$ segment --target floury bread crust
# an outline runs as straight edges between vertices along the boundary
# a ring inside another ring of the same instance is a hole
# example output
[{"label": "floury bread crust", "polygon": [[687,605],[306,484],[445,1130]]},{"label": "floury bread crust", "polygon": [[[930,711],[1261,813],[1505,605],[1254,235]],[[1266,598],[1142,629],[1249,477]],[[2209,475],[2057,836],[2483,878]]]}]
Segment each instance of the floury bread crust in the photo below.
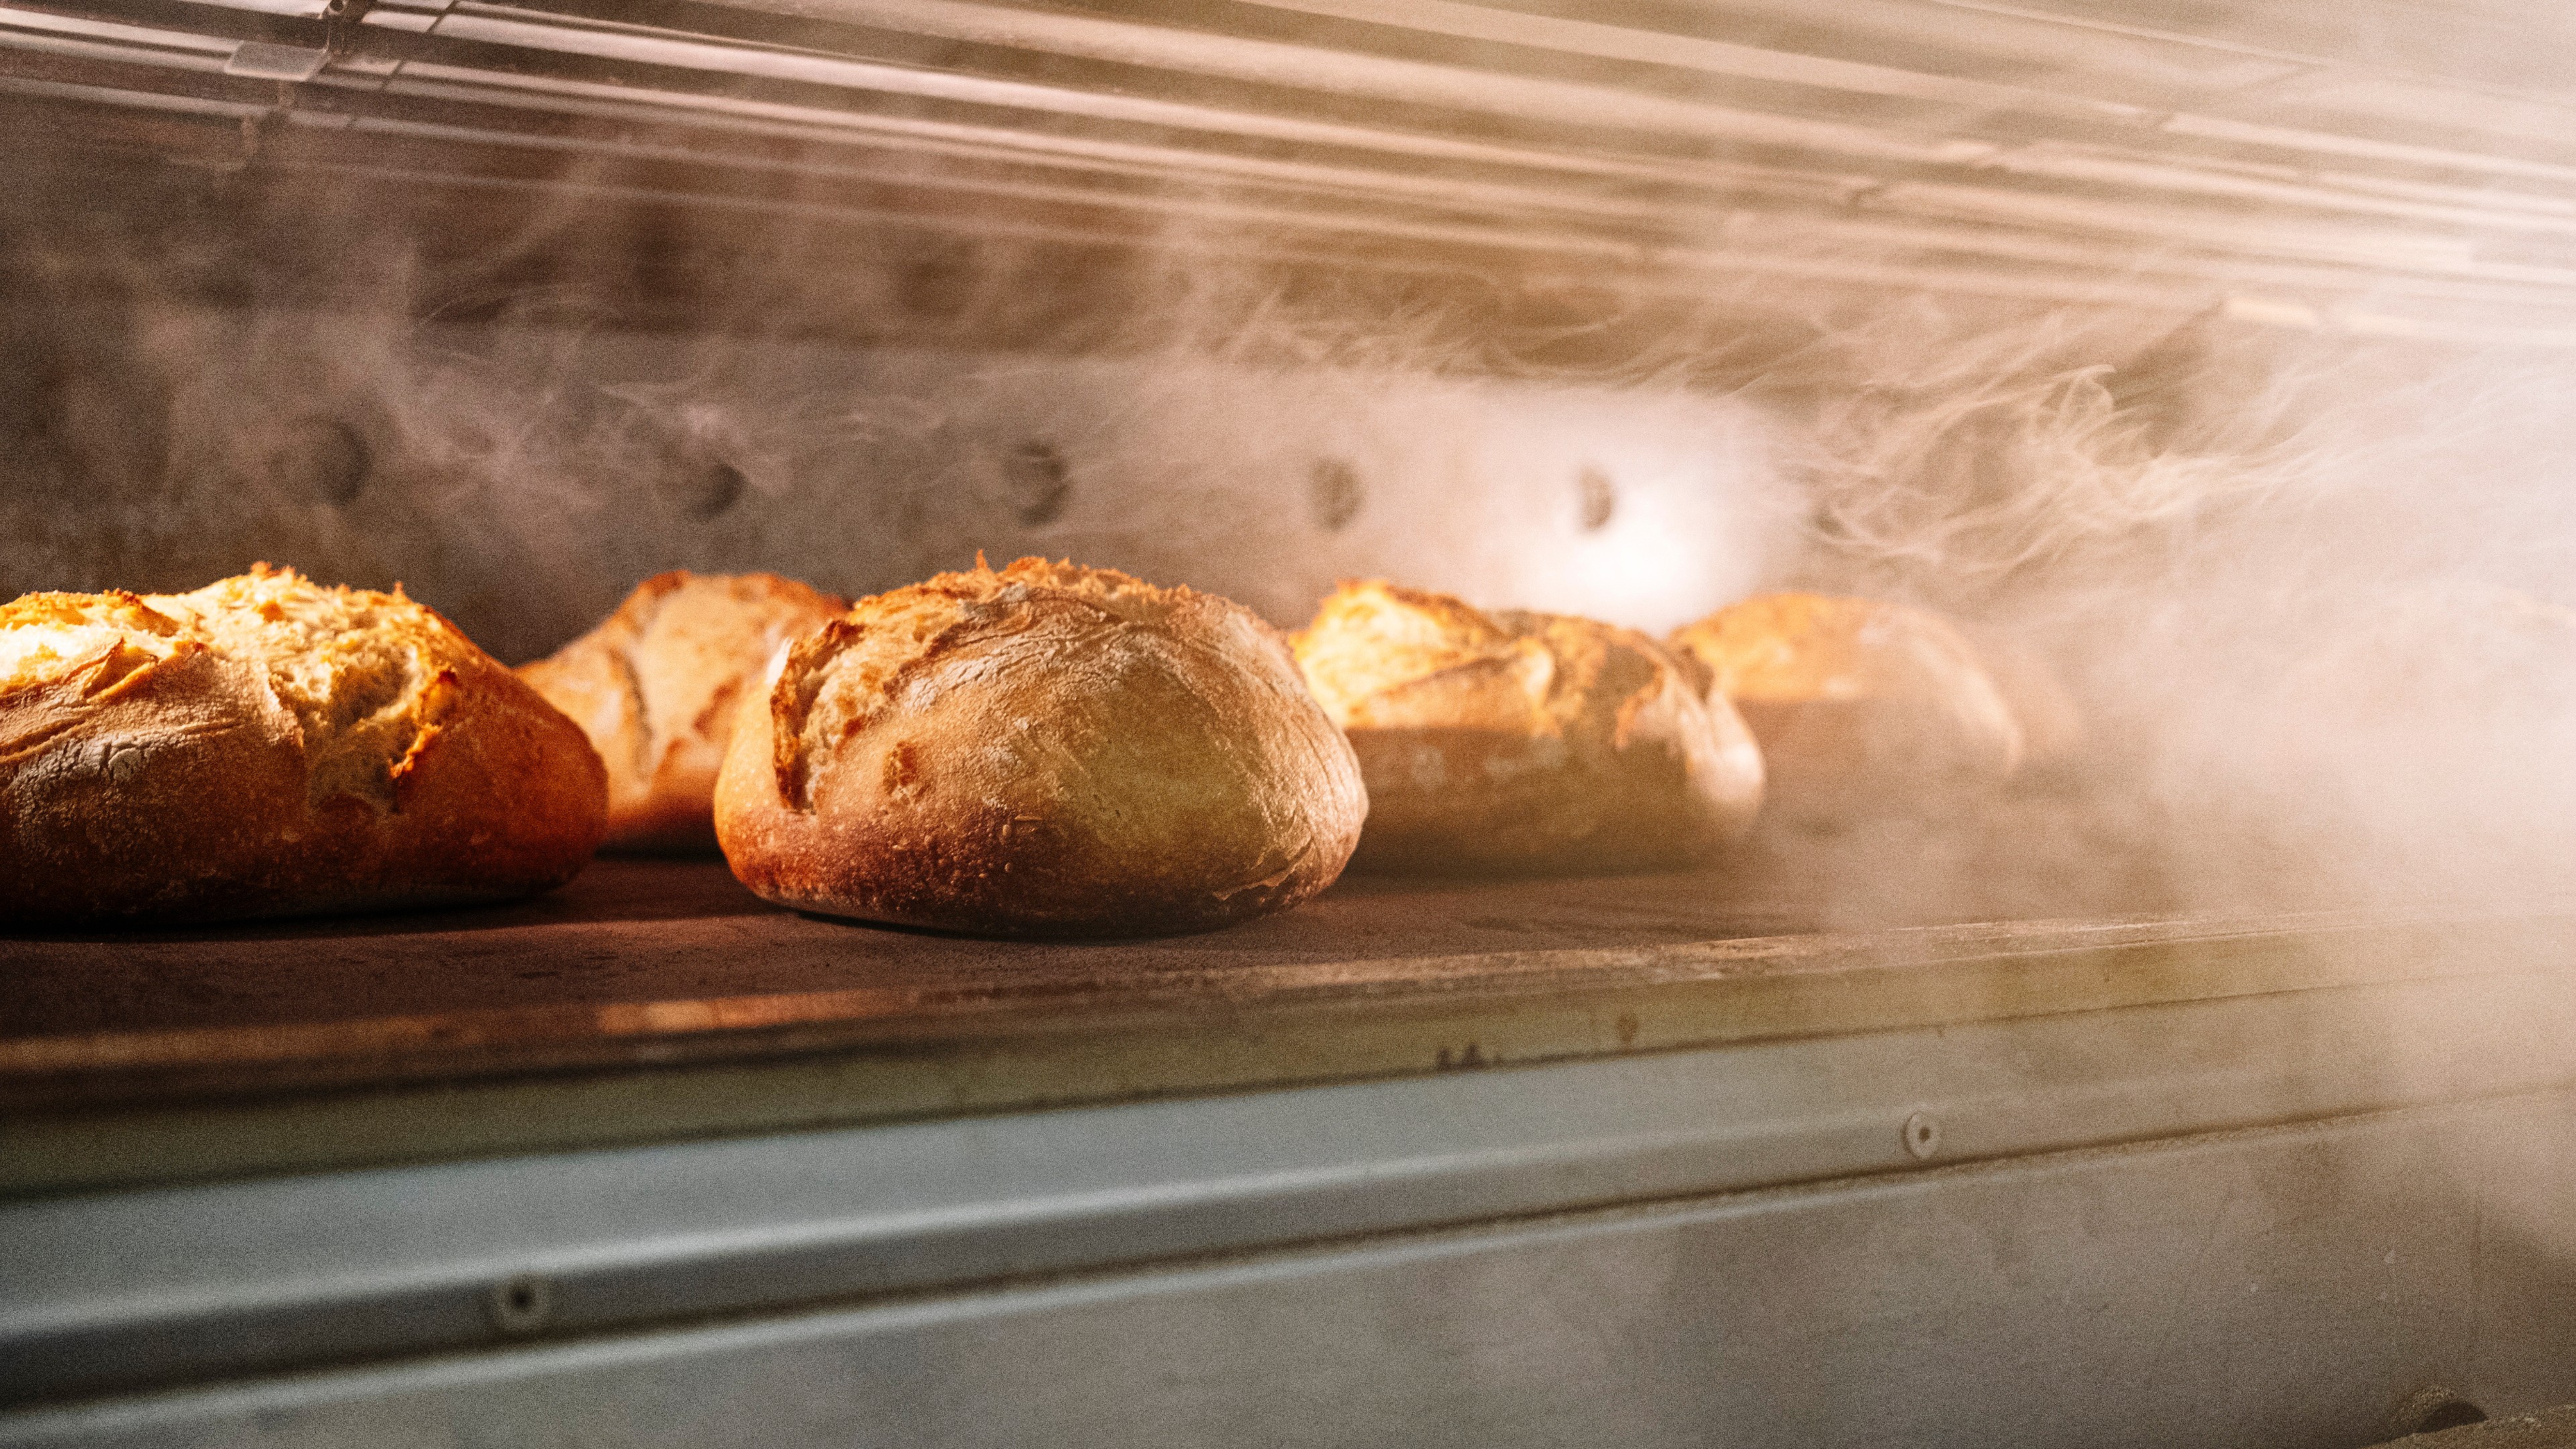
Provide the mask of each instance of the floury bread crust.
[{"label": "floury bread crust", "polygon": [[1357,859],[1363,867],[1415,870],[1584,871],[1672,866],[1704,857],[1749,829],[1763,794],[1763,765],[1750,734],[1723,700],[1701,701],[1680,664],[1644,635],[1587,619],[1534,613],[1485,613],[1445,596],[1368,581],[1342,584],[1294,642],[1299,663],[1319,701],[1353,741],[1369,791],[1372,811]]},{"label": "floury bread crust", "polygon": [[602,836],[605,799],[603,767],[577,728],[434,612],[400,595],[316,586],[290,571],[259,565],[251,572],[178,596],[31,594],[0,608],[0,923],[12,925],[174,921],[375,909],[513,897],[547,889],[576,875]]},{"label": "floury bread crust", "polygon": [[716,830],[735,874],[764,899],[823,913],[979,934],[1034,937],[1147,935],[1211,929],[1295,905],[1331,883],[1349,857],[1368,806],[1349,747],[1305,690],[1280,638],[1248,611],[1215,596],[1153,586],[1116,572],[1023,558],[1006,569],[953,573],[869,599],[787,650],[770,691],[744,708],[716,790]]},{"label": "floury bread crust", "polygon": [[675,570],[644,581],[602,624],[548,658],[520,667],[519,675],[583,728],[608,769],[609,847],[636,851],[711,852],[717,848],[712,816],[714,787],[742,698],[760,691],[764,668],[781,645],[844,614],[848,602],[770,573],[698,576]]},{"label": "floury bread crust", "polygon": [[1704,671],[1710,697],[1732,700],[1759,738],[1770,771],[1774,807],[1787,817],[1822,823],[1862,815],[1914,812],[1954,801],[1962,788],[1998,783],[2014,773],[2024,754],[2024,733],[1971,643],[1949,622],[1930,612],[1866,599],[1781,592],[1748,599],[1676,631],[1670,642]]}]

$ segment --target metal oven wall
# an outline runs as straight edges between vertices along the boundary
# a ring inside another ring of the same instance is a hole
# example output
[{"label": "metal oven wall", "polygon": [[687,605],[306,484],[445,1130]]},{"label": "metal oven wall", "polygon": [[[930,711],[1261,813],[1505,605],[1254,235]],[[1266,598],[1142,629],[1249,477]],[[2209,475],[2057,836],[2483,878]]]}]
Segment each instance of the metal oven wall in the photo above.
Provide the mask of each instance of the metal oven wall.
[{"label": "metal oven wall", "polygon": [[777,571],[856,597],[974,562],[1041,552],[1225,593],[1292,627],[1340,577],[1388,576],[1502,605],[1591,613],[1662,630],[1742,595],[1787,552],[1797,523],[1756,406],[1710,394],[1503,381],[1388,368],[1292,367],[1179,355],[1092,357],[879,347],[652,331],[419,323],[397,316],[165,306],[80,333],[58,320],[27,371],[49,367],[81,340],[114,344],[108,373],[71,387],[128,396],[45,421],[1,509],[0,588],[188,588],[265,559],[335,582],[410,589],[508,662],[535,657],[591,625],[639,579],[666,568]]}]

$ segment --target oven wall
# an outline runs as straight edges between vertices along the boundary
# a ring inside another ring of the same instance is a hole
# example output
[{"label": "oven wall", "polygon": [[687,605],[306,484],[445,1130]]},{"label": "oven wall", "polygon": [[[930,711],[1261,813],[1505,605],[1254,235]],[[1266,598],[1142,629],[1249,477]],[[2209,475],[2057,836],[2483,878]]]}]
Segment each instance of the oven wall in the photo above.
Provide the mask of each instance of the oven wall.
[{"label": "oven wall", "polygon": [[1387,575],[1487,604],[1589,613],[1660,631],[1749,592],[1792,547],[1799,522],[1757,406],[1705,393],[1500,381],[1393,368],[1286,367],[1174,352],[1082,357],[557,326],[447,325],[395,315],[161,305],[144,314],[19,320],[20,434],[1,504],[0,595],[42,588],[183,590],[265,558],[335,582],[406,587],[511,662],[543,653],[591,624],[637,581],[661,569],[772,570],[858,596],[973,563],[1041,552],[1225,593],[1292,627],[1337,578]]}]

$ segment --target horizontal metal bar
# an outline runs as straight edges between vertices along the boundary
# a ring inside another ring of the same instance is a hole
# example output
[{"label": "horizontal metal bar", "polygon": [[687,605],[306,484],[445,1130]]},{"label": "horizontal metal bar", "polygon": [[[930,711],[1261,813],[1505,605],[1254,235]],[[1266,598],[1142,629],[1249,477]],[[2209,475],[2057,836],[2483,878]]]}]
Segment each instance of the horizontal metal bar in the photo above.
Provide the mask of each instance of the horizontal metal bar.
[{"label": "horizontal metal bar", "polygon": [[540,1279],[550,1306],[542,1331],[564,1333],[1006,1277],[2067,1149],[2556,1087],[2576,1080],[2576,1043],[2556,1027],[2576,1006],[2576,974],[2545,972],[2290,993],[1900,1033],[1114,1107],[31,1202],[0,1207],[0,1256],[17,1265],[0,1309],[0,1395],[18,1400],[487,1342],[538,1328],[492,1319],[491,1294],[511,1280]]},{"label": "horizontal metal bar", "polygon": [[[2246,150],[2305,145],[2296,129],[2115,103],[2087,138],[2049,135],[2045,115],[1971,107],[1999,84],[1941,72],[1952,53],[1927,51],[1923,69],[1654,32],[1589,19],[1435,1],[1372,20],[1341,0],[1295,6],[1346,28],[1411,24],[1473,40],[1639,63],[1668,40],[1679,69],[1963,107],[1947,135],[1347,48],[1229,35],[1153,21],[956,0],[781,0],[758,9],[875,24],[839,37],[853,44],[900,29],[982,47],[945,66],[470,1],[416,12],[421,31],[360,28],[295,109],[303,119],[455,146],[462,169],[479,146],[693,165],[692,180],[663,194],[698,205],[791,172],[860,186],[897,185],[888,157],[937,155],[971,163],[911,190],[973,191],[1003,204],[1102,206],[1134,212],[1128,234],[1166,219],[1283,253],[1319,233],[1362,234],[1421,249],[1485,246],[1578,268],[1612,258],[1625,272],[1748,273],[2038,298],[2186,306],[2286,289],[2318,293],[2278,300],[2326,316],[2362,292],[2405,295],[2432,309],[2450,288],[2546,313],[2576,285],[2576,167],[2470,154],[2350,135],[2282,160]],[[180,15],[225,13],[159,3],[125,24],[26,6],[0,7],[0,42],[161,67],[215,68],[235,43],[320,44],[318,24],[247,13],[191,51],[160,43]],[[2421,316],[2393,330],[2488,336],[2487,323]],[[262,110],[257,97],[202,92],[169,104],[212,114],[211,100]],[[90,90],[93,101],[139,105],[137,76]],[[2520,192],[2470,185],[2493,162],[2519,171]],[[1087,71],[1013,61],[1016,47],[1077,58]],[[646,123],[664,134],[579,127],[580,119]],[[746,151],[752,141],[813,147],[804,156]],[[1297,98],[1362,97],[1400,106],[1312,104]],[[1870,8],[1882,29],[1913,10]],[[2553,338],[2564,329],[2545,321],[2519,331]]]},{"label": "horizontal metal bar", "polygon": [[[2211,219],[2171,209],[1908,182],[1858,197],[1869,209],[2003,225],[1916,234],[1915,245],[2028,261],[2046,258],[2100,272],[2099,249],[2048,241],[2046,230],[2108,232],[2134,243],[2178,244],[2205,254],[2197,264],[2176,255],[2136,258],[2128,265],[2143,270],[2218,277],[2248,275],[2213,261],[2230,251],[2556,286],[2576,275],[2560,269],[2504,266],[2472,257],[2465,243],[2400,232],[2369,232],[2246,218]],[[992,159],[1048,160],[1148,179],[1185,170],[1216,178],[1322,187],[1412,208],[1435,203],[1488,211],[1500,221],[1560,212],[1564,222],[1597,230],[1609,223],[1684,236],[1722,234],[1743,214],[1591,191],[1470,181],[1019,133],[1007,127],[947,127],[952,136],[974,136]],[[473,100],[512,100],[531,87],[545,95],[547,109],[601,113],[607,104],[634,115],[651,106],[699,107],[699,123],[745,132],[761,129],[746,112],[806,123],[805,135],[867,133],[883,143],[952,148],[957,143],[928,140],[938,122],[882,122],[830,111],[637,92],[632,87],[590,87],[609,101],[573,102],[580,82],[523,80],[414,62],[403,73],[425,81],[453,77],[446,90],[397,77],[390,91]],[[563,140],[384,122],[374,128],[602,154],[686,155],[612,140]],[[1814,237],[1860,243],[1873,236],[1873,227],[1825,212],[1807,224]],[[1837,178],[1776,173],[1777,180],[1739,173],[1790,194],[1838,185]],[[778,163],[738,157],[732,164],[767,170]],[[835,168],[809,163],[797,169],[825,175]],[[1238,219],[1255,220],[1253,207],[1236,205]]]},{"label": "horizontal metal bar", "polygon": [[[1683,67],[1715,75],[1795,84],[1825,90],[1939,102],[1969,111],[2010,111],[2138,124],[2158,119],[2160,111],[2112,100],[1763,47],[1712,38],[1452,0],[1258,0],[1267,7],[1470,39],[1661,66]],[[898,29],[936,0],[833,0],[848,13],[870,10]]]},{"label": "horizontal metal bar", "polygon": [[[1225,134],[1267,128],[1302,143],[1423,150],[1401,132],[1309,122],[1280,126],[1278,119],[1090,93],[991,78],[676,37],[639,28],[523,19],[498,7],[472,7],[441,19],[440,34],[501,44],[543,48],[866,91],[1119,117],[1130,123],[1192,126]],[[2045,145],[2002,151],[1983,143],[1956,154],[1907,151],[1904,160],[1982,160],[1994,173],[2139,187],[2435,220],[2472,221],[2478,215],[2471,207],[2427,209],[2428,204],[2279,180],[2256,182],[2241,176],[2202,176],[2168,158],[2105,156],[2089,161]],[[2021,223],[2099,227],[2107,216],[2118,215],[2117,230],[2156,232],[2173,206],[2117,208],[2061,196],[1996,194],[1978,207],[1986,217],[2012,216]],[[1458,159],[1551,166],[1561,173],[1641,176],[1639,168],[1521,148],[1468,144],[1456,146]],[[2365,235],[2323,242],[2328,254],[2342,260],[2358,248],[2365,263],[2402,266],[2401,256],[2434,256],[2437,243],[2427,238],[2372,239]],[[2517,228],[2565,226],[2528,206],[2499,210],[2497,224]],[[2300,228],[2273,222],[2239,229],[2239,237],[2296,238]],[[1889,194],[1953,194],[1953,186],[1903,183]],[[1667,184],[1692,179],[1668,163],[1642,173]],[[937,16],[956,8],[953,0],[935,0]],[[543,88],[544,82],[516,76],[512,84]],[[1707,181],[1729,185],[1730,172],[1721,170]],[[1974,197],[1987,188],[1969,187],[1954,194]],[[1740,184],[1744,168],[1732,168],[1733,184]]]},{"label": "horizontal metal bar", "polygon": [[214,98],[76,85],[18,76],[0,75],[0,93],[120,105],[140,110],[199,114],[236,119],[265,113],[268,107]]},{"label": "horizontal metal bar", "polygon": [[[1178,27],[979,0],[724,0],[738,8],[840,21],[1007,48],[1030,49],[1195,76],[1215,75],[1335,93],[1474,109],[1505,107],[1514,115],[1590,116],[1590,124],[1638,124],[1646,113],[1621,111],[1632,119],[1615,122],[1577,97],[1598,87],[1568,87],[1533,76],[1489,70],[1473,72],[1487,100],[1457,91],[1445,68],[1322,46],[1291,46],[1234,37],[1215,29]],[[2074,69],[2054,91],[1744,45],[1719,40],[1439,0],[1399,7],[1359,6],[1347,0],[1300,0],[1281,8],[1479,39],[1508,39],[1532,49],[1599,55],[1850,94],[1899,96],[1944,104],[1958,136],[1974,136],[1984,120],[2014,114],[2158,127],[2179,135],[2199,133],[2194,120],[2171,115],[2200,103],[2241,100],[2249,94],[2249,77],[2182,89],[2163,107],[2111,100],[2082,90],[2082,47],[2100,48],[2105,36],[2060,25],[2060,33],[2079,40]],[[2419,146],[2401,152],[2417,161],[2448,153],[2452,169],[2569,175],[2569,168],[2491,156],[2474,148]],[[2273,127],[2261,134],[2240,130],[2233,139],[2295,150],[2316,149],[2298,127]],[[1975,49],[1976,23],[1955,13],[1942,18],[1942,50]],[[2281,84],[2306,76],[2314,61],[2295,60],[2263,71],[2260,83]],[[1807,121],[1831,128],[1829,102]],[[2493,97],[2454,87],[2470,106]],[[2439,106],[2410,101],[2416,112],[2440,115]],[[2229,53],[2226,47],[2202,46],[2200,57]],[[2375,78],[2352,76],[2354,88]],[[1571,109],[1552,110],[1550,97]]]},{"label": "horizontal metal bar", "polygon": [[[1696,208],[1687,200],[1564,185],[1577,176],[1596,183],[1625,179],[1734,192],[1769,190],[1824,199],[1862,199],[1871,207],[1907,209],[1916,197],[1943,199],[1918,209],[1927,216],[1958,215],[1964,205],[1979,219],[2095,231],[2222,250],[2316,257],[2383,267],[2453,270],[2472,265],[2469,243],[2458,238],[2238,213],[2219,217],[2171,205],[2043,195],[1986,186],[1874,183],[1865,176],[1759,168],[1643,164],[1486,147],[1454,149],[1453,158],[1521,166],[1546,165],[1556,176],[1509,184],[1306,161],[1284,161],[1020,130],[1004,125],[966,127],[728,98],[702,98],[595,85],[588,91],[633,106],[680,105],[703,112],[708,125],[765,115],[845,131],[972,134],[997,153],[1011,147],[1072,158],[1140,163],[1160,172],[1293,179],[1402,196],[1535,210],[1559,209],[1688,229]],[[1994,173],[2087,181],[2152,183],[2151,189],[2473,225],[2491,218],[2465,207],[2360,195],[2234,176],[2207,176],[2175,167],[2116,157],[2081,158],[2019,149],[1989,162]],[[413,63],[407,74],[565,94],[583,89],[579,82],[537,81]],[[2494,213],[2493,222],[2518,230],[2576,236],[2576,218],[2541,214],[2537,198],[2531,210]],[[1370,141],[1344,132],[1334,139],[1357,147]],[[1982,250],[1973,234],[1957,238],[1967,250]],[[2550,281],[2539,273],[2512,280]]]},{"label": "horizontal metal bar", "polygon": [[[1881,162],[1953,163],[1983,159],[1997,150],[1992,143],[1691,102],[1652,94],[1224,37],[1170,36],[1155,30],[1062,15],[1053,19],[1088,40],[1076,53],[1125,64],[1164,65],[1265,85],[1560,125],[1738,144],[1786,146]],[[683,39],[593,25],[576,26],[491,6],[462,4],[435,28],[439,35],[653,64],[1086,115],[1136,113],[1137,103],[1128,96],[974,75]]]},{"label": "horizontal metal bar", "polygon": [[75,36],[112,45],[120,54],[137,51],[173,53],[150,57],[168,63],[191,63],[198,56],[227,57],[238,44],[236,40],[162,28],[117,23],[11,6],[0,6],[0,32],[16,32],[8,37],[11,44],[30,44],[37,35]]},{"label": "horizontal metal bar", "polygon": [[[1235,156],[915,119],[883,118],[753,101],[709,102],[707,124],[730,131],[798,137],[898,136],[904,148],[1005,162],[1112,171],[1145,181],[1188,167],[1232,183],[1289,186],[1417,209],[1429,205],[1492,210],[1526,219],[1558,214],[1558,223],[1606,232],[1605,222],[1704,236],[1720,236],[1749,218],[1741,205],[1723,210],[1621,194],[1404,174],[1353,166]],[[1853,246],[1891,244],[2097,271],[2103,257],[2097,243],[1998,227],[1895,227],[1876,217],[1829,211],[1778,215],[1767,225]],[[2162,223],[2168,240],[2188,235],[2204,249],[2197,258],[2171,254],[2137,262],[2142,270],[2215,279],[2248,274],[2218,257],[2225,245],[2253,235],[2253,224],[2241,222],[2225,233],[2191,232],[2182,219],[2132,209],[2103,219]],[[554,81],[527,105],[649,120],[658,104],[692,104],[696,99],[662,94],[640,101],[630,88]],[[386,87],[390,92],[505,103],[512,97],[490,74],[414,63]],[[2350,233],[2275,226],[2273,251],[2365,264],[2389,264],[2407,237],[2383,238],[2381,252],[2366,251]],[[1830,202],[1834,179],[1782,173],[1757,179],[1788,201]],[[899,175],[859,163],[753,159],[735,164],[816,175]],[[555,145],[592,154],[691,156],[685,149],[622,141],[565,141]],[[1912,190],[1892,187],[1861,198],[1856,185],[1847,188],[1876,213],[1908,211]],[[2448,271],[2474,265],[2455,244]],[[1938,204],[1919,209],[1924,219],[1958,211]],[[1233,198],[1247,219],[1254,192]]]},{"label": "horizontal metal bar", "polygon": [[2162,1446],[2353,1445],[2383,1437],[2404,1400],[2436,1382],[2501,1417],[2576,1396],[2561,1345],[2576,1334],[2565,1291],[2570,1100],[2553,1093],[2161,1143],[1188,1260],[1127,1272],[1023,1277],[983,1288],[514,1346],[0,1415],[0,1444],[63,1449],[255,1440],[298,1444],[615,1441],[636,1446],[1066,1445],[1068,1449],[1184,1449],[1235,1441],[1319,1449],[1400,1437],[1425,1449],[1537,1449],[1611,1441],[1640,1449],[1702,1449],[1710,1443],[1915,1445],[1980,1442]]},{"label": "horizontal metal bar", "polygon": [[2158,128],[2178,136],[2327,155],[2359,161],[2376,160],[2453,171],[2482,172],[2564,184],[2576,175],[2576,166],[2506,155],[2464,152],[2457,149],[2328,132],[2319,129],[2217,115],[2178,113],[2161,122]]}]

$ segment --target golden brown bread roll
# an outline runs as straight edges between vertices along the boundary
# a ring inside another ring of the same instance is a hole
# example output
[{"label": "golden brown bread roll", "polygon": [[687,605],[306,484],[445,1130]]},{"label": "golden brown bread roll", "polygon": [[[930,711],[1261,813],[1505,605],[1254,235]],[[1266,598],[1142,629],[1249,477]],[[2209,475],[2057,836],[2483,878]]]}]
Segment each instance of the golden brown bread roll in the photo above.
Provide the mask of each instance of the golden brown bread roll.
[{"label": "golden brown bread roll", "polygon": [[1139,935],[1210,929],[1297,904],[1335,879],[1356,843],[1367,804],[1349,747],[1303,688],[1283,642],[1254,615],[1222,598],[1032,557],[1003,570],[948,574],[869,599],[788,650],[770,691],[744,708],[716,790],[716,829],[735,875],[764,898],[798,908],[901,924],[1007,936]]},{"label": "golden brown bread roll", "polygon": [[1745,600],[1676,631],[1671,642],[1700,666],[1711,698],[1731,699],[1759,739],[1769,773],[1771,807],[1784,816],[1819,822],[1871,813],[1906,812],[1943,799],[1962,785],[2003,780],[2014,772],[2024,751],[2022,731],[1973,649],[1955,627],[1927,611],[1858,598],[1780,592]]},{"label": "golden brown bread roll", "polygon": [[513,897],[549,888],[577,874],[603,834],[604,770],[578,728],[433,611],[396,593],[318,587],[290,571],[264,566],[177,596],[30,594],[0,608],[0,921],[11,923],[199,919],[384,908]]},{"label": "golden brown bread roll", "polygon": [[1581,870],[1634,868],[1701,858],[1749,828],[1763,793],[1763,767],[1753,739],[1724,699],[1705,704],[1675,660],[1643,634],[1586,619],[1533,613],[1483,613],[1451,597],[1367,581],[1342,584],[1293,643],[1309,685],[1356,750],[1372,803],[1358,858],[1364,866],[1409,869]]},{"label": "golden brown bread roll", "polygon": [[608,768],[610,847],[649,851],[711,851],[717,848],[712,818],[714,786],[741,697],[759,690],[764,669],[779,646],[842,615],[849,603],[792,580],[765,573],[699,576],[676,570],[647,579],[599,626],[548,657],[520,667],[519,675],[583,728]]}]

